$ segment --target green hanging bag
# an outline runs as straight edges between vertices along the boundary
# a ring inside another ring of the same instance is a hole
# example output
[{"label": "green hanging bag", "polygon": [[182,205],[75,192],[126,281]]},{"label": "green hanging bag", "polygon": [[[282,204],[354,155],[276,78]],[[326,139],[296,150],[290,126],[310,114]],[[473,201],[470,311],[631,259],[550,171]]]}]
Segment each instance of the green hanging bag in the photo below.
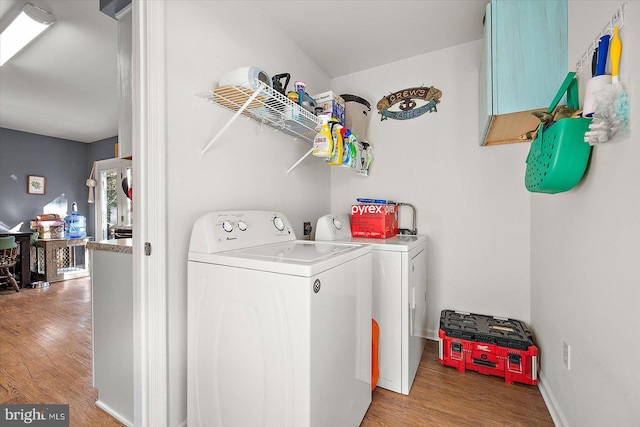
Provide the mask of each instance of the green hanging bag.
[{"label": "green hanging bag", "polygon": [[[553,123],[544,130],[544,124],[540,124],[536,138],[532,143],[526,161],[527,165],[525,177],[525,187],[531,192],[550,193],[550,194],[568,191],[577,185],[585,172],[591,151],[591,146],[583,140],[585,132],[589,130],[590,118],[563,118]],[[575,72],[569,72],[562,85],[548,109],[551,114],[566,91],[567,93],[567,107],[579,109],[577,80],[575,78]]]}]

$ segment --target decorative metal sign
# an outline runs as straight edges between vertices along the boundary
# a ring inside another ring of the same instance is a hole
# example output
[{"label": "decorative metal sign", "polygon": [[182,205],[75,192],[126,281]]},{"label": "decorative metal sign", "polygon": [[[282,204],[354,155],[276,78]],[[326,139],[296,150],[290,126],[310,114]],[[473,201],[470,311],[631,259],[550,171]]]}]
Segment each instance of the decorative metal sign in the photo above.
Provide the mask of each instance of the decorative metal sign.
[{"label": "decorative metal sign", "polygon": [[421,86],[412,88],[404,89],[383,97],[377,104],[378,113],[382,115],[381,120],[385,120],[389,118],[397,120],[405,120],[415,118],[420,116],[427,112],[437,112],[436,104],[440,102],[439,98],[442,96],[442,92],[432,86],[428,87]]}]

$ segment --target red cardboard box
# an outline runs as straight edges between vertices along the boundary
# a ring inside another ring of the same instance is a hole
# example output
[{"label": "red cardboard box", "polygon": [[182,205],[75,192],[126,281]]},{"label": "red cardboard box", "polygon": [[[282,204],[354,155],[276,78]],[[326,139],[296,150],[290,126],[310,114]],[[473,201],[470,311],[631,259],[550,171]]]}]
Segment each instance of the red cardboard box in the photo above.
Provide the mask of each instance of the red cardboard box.
[{"label": "red cardboard box", "polygon": [[352,206],[351,223],[351,232],[353,237],[382,238],[389,238],[397,235],[398,229],[398,210],[396,204],[361,204]]}]

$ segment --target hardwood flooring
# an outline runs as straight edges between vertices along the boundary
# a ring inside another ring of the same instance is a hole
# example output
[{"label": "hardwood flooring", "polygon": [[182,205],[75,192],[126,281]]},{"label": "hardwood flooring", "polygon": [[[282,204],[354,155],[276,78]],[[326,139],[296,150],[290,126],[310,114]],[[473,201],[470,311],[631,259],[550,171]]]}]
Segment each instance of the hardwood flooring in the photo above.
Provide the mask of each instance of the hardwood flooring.
[{"label": "hardwood flooring", "polygon": [[502,378],[482,375],[475,372],[460,373],[455,368],[442,366],[438,361],[438,342],[428,340],[409,397],[377,387],[373,392],[372,403],[360,427],[386,426],[391,427],[441,427],[445,426],[466,427],[491,426],[553,427],[554,424],[540,393],[538,387],[521,384],[506,384]]},{"label": "hardwood flooring", "polygon": [[22,289],[18,292],[11,290],[0,290],[0,404],[69,404],[70,426],[85,427],[92,426],[122,426],[120,423],[94,405],[98,393],[92,386],[91,296],[90,279],[86,278],[54,283],[48,288]]},{"label": "hardwood flooring", "polygon": [[[77,279],[69,281],[54,283],[47,289],[23,289],[18,293],[10,289],[0,291],[0,403],[61,403],[70,405],[70,427],[121,426],[121,424],[94,405],[98,392],[92,387],[90,279]],[[410,396],[405,396],[380,388],[374,390],[371,405],[360,427],[496,426],[554,426],[537,387],[518,384],[508,385],[500,378],[480,375],[474,372],[459,373],[456,369],[439,365],[437,342],[428,341]]]}]

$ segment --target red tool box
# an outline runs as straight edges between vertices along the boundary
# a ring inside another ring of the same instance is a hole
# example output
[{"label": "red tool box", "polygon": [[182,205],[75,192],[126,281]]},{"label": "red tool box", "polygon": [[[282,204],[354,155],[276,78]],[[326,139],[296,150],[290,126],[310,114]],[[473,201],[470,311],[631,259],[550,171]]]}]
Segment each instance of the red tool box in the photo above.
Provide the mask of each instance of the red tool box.
[{"label": "red tool box", "polygon": [[493,375],[503,377],[508,384],[516,382],[532,385],[537,385],[537,362],[538,350],[533,343],[532,334],[524,322],[517,320],[449,310],[443,310],[440,317],[439,342],[439,361],[442,365],[455,367],[461,372],[471,370],[487,375]]}]

